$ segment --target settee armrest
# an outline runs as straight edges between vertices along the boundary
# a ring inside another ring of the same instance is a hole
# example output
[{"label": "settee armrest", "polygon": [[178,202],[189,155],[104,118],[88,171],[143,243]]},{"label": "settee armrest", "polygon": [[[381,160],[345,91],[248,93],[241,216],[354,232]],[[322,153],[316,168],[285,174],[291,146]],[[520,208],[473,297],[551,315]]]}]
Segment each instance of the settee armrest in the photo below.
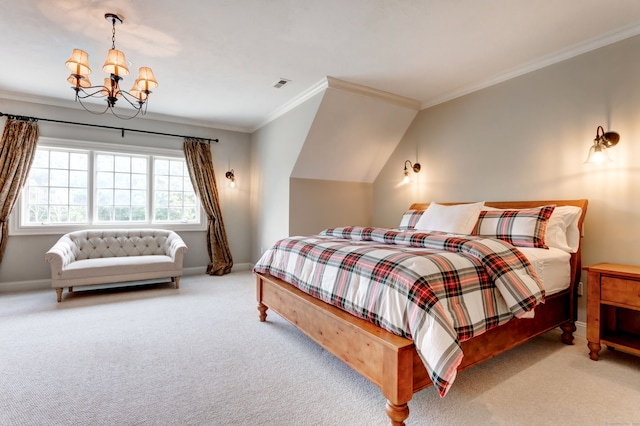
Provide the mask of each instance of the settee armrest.
[{"label": "settee armrest", "polygon": [[182,268],[184,255],[188,250],[187,246],[179,235],[175,232],[171,232],[165,243],[165,250],[166,254],[172,258],[176,266]]},{"label": "settee armrest", "polygon": [[50,265],[52,276],[52,278],[59,276],[66,266],[76,260],[76,256],[75,245],[67,235],[63,235],[45,254],[45,259]]}]

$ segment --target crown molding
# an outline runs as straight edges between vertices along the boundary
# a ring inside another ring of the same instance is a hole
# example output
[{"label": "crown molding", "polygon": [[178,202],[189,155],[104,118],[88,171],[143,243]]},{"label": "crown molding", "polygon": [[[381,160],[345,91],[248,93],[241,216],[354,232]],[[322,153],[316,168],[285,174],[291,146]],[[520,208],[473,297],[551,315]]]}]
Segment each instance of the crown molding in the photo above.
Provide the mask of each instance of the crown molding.
[{"label": "crown molding", "polygon": [[327,76],[316,83],[308,89],[270,114],[258,125],[251,131],[253,132],[280,117],[324,90],[331,88],[371,97],[388,102],[396,104],[400,106],[418,111],[421,106],[420,101],[369,87]]},{"label": "crown molding", "polygon": [[521,66],[515,67],[510,70],[487,79],[446,93],[440,96],[431,99],[425,102],[421,105],[421,109],[425,109],[497,84],[580,55],[635,36],[640,34],[640,22],[636,22],[573,45],[537,59]]},{"label": "crown molding", "polygon": [[388,92],[349,82],[328,76],[327,78],[328,87],[350,92],[360,95],[367,96],[388,102],[396,104],[400,106],[418,111],[420,109],[421,105],[420,101]]},{"label": "crown molding", "polygon": [[[218,130],[223,130],[247,133],[251,131],[248,127],[229,126],[224,124],[214,123],[209,121],[192,119],[170,115],[148,112],[143,116],[138,117],[144,120],[150,120],[201,127]],[[4,99],[41,105],[51,106],[76,110],[81,111],[85,111],[77,102],[70,100],[66,100],[36,95],[0,90],[0,99]]]},{"label": "crown molding", "polygon": [[306,90],[265,117],[266,118],[249,131],[252,133],[266,125],[300,105],[319,93],[323,92],[328,86],[327,78],[323,78]]}]

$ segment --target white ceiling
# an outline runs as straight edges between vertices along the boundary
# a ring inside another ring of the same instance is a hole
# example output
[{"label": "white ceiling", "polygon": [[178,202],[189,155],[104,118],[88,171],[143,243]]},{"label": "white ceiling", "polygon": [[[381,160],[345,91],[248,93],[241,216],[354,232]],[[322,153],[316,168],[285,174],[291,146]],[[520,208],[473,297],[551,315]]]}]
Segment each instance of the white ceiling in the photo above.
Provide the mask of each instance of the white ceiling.
[{"label": "white ceiling", "polygon": [[[94,84],[104,77],[101,67],[111,43],[111,25],[103,18],[106,11],[122,14],[125,23],[116,27],[116,48],[125,51],[133,72],[123,82],[128,90],[140,66],[152,67],[160,84],[149,100],[148,117],[173,116],[184,122],[252,132],[304,97],[328,76],[418,100],[424,108],[566,58],[640,33],[640,0],[178,0],[0,0],[0,97],[74,106],[73,93],[66,81],[69,72],[64,64],[74,47],[88,51]],[[292,81],[278,90],[271,86],[282,77]]]}]

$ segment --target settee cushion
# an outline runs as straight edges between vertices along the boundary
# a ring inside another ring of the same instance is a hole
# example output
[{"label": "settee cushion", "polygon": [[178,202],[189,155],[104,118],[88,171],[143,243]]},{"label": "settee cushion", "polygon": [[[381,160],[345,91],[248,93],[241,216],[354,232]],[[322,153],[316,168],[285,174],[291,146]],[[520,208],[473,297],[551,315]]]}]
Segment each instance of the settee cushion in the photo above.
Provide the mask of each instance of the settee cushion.
[{"label": "settee cushion", "polygon": [[70,263],[65,270],[61,271],[58,279],[73,279],[87,277],[102,277],[111,276],[134,275],[142,272],[146,272],[152,274],[156,272],[171,271],[175,269],[174,263],[171,257],[164,255],[150,255],[144,256],[109,257],[80,260]]}]

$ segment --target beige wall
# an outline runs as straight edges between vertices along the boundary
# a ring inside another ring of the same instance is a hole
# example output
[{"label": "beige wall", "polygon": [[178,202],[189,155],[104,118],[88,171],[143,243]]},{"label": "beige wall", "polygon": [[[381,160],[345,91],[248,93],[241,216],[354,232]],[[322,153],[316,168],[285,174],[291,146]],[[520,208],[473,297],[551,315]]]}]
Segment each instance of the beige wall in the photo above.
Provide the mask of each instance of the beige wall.
[{"label": "beige wall", "polygon": [[292,178],[290,182],[290,235],[309,235],[316,234],[326,228],[355,225],[370,226],[372,222],[372,215],[371,208],[373,197],[373,185],[366,183],[333,181],[310,179],[302,179]]},{"label": "beige wall", "polygon": [[[640,264],[640,114],[640,37],[635,37],[568,60],[420,112],[374,184],[374,224],[378,226],[397,226],[403,211],[414,201],[456,201],[562,199],[585,198],[589,200],[583,243],[583,265],[604,261]],[[598,125],[621,133],[621,143],[610,151],[616,156],[616,163],[603,167],[592,167],[584,164]],[[397,187],[405,159],[419,160],[423,167],[414,184]],[[579,319],[585,321],[585,299],[581,297]]]},{"label": "beige wall", "polygon": [[251,204],[253,245],[252,250],[252,258],[256,261],[264,251],[279,239],[289,236],[290,176],[322,99],[323,94],[318,94],[284,115],[264,126],[251,135],[251,167],[252,171],[251,186]]}]

